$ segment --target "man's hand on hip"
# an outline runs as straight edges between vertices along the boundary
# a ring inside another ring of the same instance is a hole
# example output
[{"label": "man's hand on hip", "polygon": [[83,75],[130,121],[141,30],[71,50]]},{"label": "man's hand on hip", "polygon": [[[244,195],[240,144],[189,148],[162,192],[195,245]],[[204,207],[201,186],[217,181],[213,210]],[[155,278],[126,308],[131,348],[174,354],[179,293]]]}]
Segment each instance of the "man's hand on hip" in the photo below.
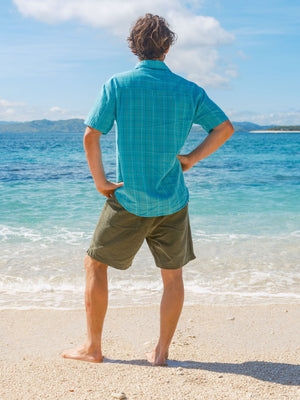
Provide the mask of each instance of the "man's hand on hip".
[{"label": "man's hand on hip", "polygon": [[211,130],[209,134],[200,145],[193,150],[193,151],[186,155],[177,155],[182,167],[183,172],[187,171],[194,165],[201,160],[209,156],[225,143],[232,135],[234,133],[234,129],[230,121],[227,120],[222,123]]},{"label": "man's hand on hip", "polygon": [[187,155],[177,155],[177,157],[179,160],[181,164],[182,170],[184,172],[190,169],[193,166],[190,163],[189,156]]},{"label": "man's hand on hip", "polygon": [[124,184],[123,182],[119,183],[116,183],[105,180],[107,181],[97,187],[97,190],[103,195],[108,198],[110,198],[114,193],[116,189],[123,186]]}]

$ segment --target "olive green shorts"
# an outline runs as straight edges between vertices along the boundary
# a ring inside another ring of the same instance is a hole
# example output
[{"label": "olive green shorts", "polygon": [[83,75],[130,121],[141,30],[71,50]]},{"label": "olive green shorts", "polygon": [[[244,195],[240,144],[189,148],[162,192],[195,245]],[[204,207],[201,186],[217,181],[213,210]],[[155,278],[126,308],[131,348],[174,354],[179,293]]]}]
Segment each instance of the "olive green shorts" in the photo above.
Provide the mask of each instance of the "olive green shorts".
[{"label": "olive green shorts", "polygon": [[190,261],[195,258],[192,239],[187,205],[176,213],[164,216],[152,217],[144,217],[138,216],[127,211],[118,201],[114,195],[105,202],[89,248],[87,252],[89,256],[98,261],[115,268],[124,270],[130,267],[135,256],[145,239],[153,255],[157,267],[165,269],[178,269]]}]

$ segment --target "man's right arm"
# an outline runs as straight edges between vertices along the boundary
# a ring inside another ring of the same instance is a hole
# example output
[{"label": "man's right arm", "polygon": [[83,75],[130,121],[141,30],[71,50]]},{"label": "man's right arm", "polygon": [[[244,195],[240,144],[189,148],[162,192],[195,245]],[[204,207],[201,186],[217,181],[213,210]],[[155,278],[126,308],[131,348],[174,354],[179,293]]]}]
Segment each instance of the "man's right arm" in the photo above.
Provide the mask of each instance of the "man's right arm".
[{"label": "man's right arm", "polygon": [[183,172],[188,170],[201,160],[209,156],[225,143],[232,135],[234,133],[234,129],[230,121],[227,120],[222,123],[214,128],[210,132],[203,142],[197,147],[193,151],[186,155],[179,155],[177,156],[181,164]]}]

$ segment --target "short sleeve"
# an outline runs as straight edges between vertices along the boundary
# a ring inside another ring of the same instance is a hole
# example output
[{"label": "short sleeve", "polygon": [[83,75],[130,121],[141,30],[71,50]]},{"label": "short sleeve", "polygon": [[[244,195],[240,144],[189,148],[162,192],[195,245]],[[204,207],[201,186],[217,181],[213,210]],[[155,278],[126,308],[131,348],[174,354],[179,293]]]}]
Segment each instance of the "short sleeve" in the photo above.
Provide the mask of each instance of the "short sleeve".
[{"label": "short sleeve", "polygon": [[116,104],[115,91],[113,85],[112,78],[103,85],[101,90],[95,102],[86,119],[84,123],[89,126],[103,133],[103,134],[107,134],[112,128],[116,117]]},{"label": "short sleeve", "polygon": [[214,128],[229,119],[224,112],[208,97],[205,91],[202,89],[198,96],[197,106],[195,112],[194,116],[193,123],[201,125],[208,133]]}]

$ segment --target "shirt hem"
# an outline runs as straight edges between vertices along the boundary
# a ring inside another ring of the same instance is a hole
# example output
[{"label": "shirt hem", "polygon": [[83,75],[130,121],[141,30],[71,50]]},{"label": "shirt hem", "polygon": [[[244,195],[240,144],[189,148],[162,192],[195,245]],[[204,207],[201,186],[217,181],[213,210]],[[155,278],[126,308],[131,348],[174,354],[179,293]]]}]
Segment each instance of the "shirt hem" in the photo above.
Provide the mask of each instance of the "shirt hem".
[{"label": "shirt hem", "polygon": [[142,217],[156,217],[170,215],[175,213],[179,211],[185,207],[188,204],[189,200],[189,195],[187,192],[187,197],[185,202],[179,206],[174,209],[170,209],[170,212],[147,213],[141,213],[137,212],[129,207],[125,206],[127,205],[123,203],[122,200],[119,200],[117,191],[115,191],[115,196],[118,201],[122,206],[125,209],[129,212],[135,215]]}]

